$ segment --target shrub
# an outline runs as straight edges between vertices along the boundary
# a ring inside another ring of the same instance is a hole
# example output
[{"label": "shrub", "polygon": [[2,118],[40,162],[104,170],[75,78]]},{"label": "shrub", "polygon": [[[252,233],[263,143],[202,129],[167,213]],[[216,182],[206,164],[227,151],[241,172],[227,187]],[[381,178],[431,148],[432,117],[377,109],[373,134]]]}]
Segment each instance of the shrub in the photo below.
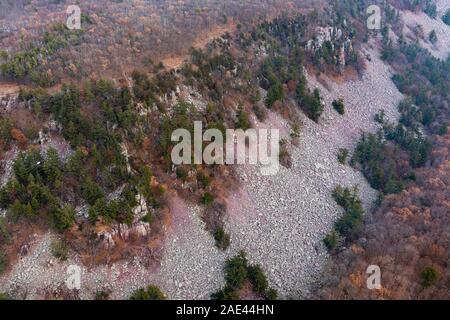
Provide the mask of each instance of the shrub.
[{"label": "shrub", "polygon": [[277,300],[278,298],[278,294],[277,290],[273,288],[269,288],[266,293],[266,300]]},{"label": "shrub", "polygon": [[95,300],[108,300],[110,295],[110,291],[106,290],[100,290],[102,291],[97,291],[95,294]]},{"label": "shrub", "polygon": [[250,101],[254,104],[255,104],[261,101],[261,95],[260,91],[258,87],[256,87],[250,97]]},{"label": "shrub", "polygon": [[214,233],[214,237],[216,246],[220,249],[222,250],[226,250],[229,247],[230,243],[230,238],[229,234],[226,233],[223,228],[217,228]]},{"label": "shrub", "polygon": [[385,186],[384,191],[387,194],[396,194],[401,192],[402,190],[403,192],[404,187],[403,183],[401,181],[394,179],[390,178],[392,179],[389,179]]},{"label": "shrub", "polygon": [[8,294],[4,292],[0,292],[0,301],[3,300],[12,300],[11,296]]},{"label": "shrub", "polygon": [[248,275],[247,270],[247,259],[245,254],[242,250],[238,255],[234,257],[227,260],[225,266],[225,278],[227,283],[231,288],[236,289],[240,289],[244,284],[246,280]]},{"label": "shrub", "polygon": [[374,116],[374,120],[378,123],[380,124],[384,124],[385,122],[385,113],[384,109],[380,109],[378,113]]},{"label": "shrub", "polygon": [[204,205],[208,205],[212,204],[214,200],[214,196],[210,193],[209,192],[205,192],[202,197],[201,201]]},{"label": "shrub", "polygon": [[56,240],[51,243],[51,252],[54,257],[63,261],[67,260],[68,256],[68,248],[67,244],[63,241],[59,240]]},{"label": "shrub", "polygon": [[263,271],[259,265],[249,265],[244,251],[240,251],[236,256],[227,260],[224,267],[226,284],[223,289],[211,295],[211,298],[217,300],[239,300],[239,291],[248,280],[252,285],[252,291],[269,300],[274,300],[277,298],[277,294],[276,290],[269,288],[267,279]]},{"label": "shrub", "polygon": [[263,107],[256,104],[253,107],[253,112],[254,112],[256,116],[259,121],[264,122],[266,120],[267,116],[267,110]]},{"label": "shrub", "polygon": [[211,297],[212,300],[239,300],[240,298],[236,290],[228,286],[225,286],[224,288],[212,294]]},{"label": "shrub", "polygon": [[75,216],[75,211],[72,207],[68,205],[63,207],[59,207],[54,205],[53,204],[49,211],[50,216],[52,219],[53,226],[58,230],[61,231],[69,229],[73,224]]},{"label": "shrub", "polygon": [[142,219],[142,221],[147,223],[152,224],[152,223],[154,220],[154,215],[150,212],[148,212]]},{"label": "shrub", "polygon": [[276,83],[270,87],[267,93],[266,101],[265,102],[268,108],[272,107],[276,101],[279,101],[284,99],[284,94],[283,85],[279,82]]},{"label": "shrub", "polygon": [[448,133],[448,125],[445,123],[441,125],[438,130],[438,134],[440,135],[444,135]]},{"label": "shrub", "polygon": [[296,122],[292,125],[292,129],[290,135],[290,136],[292,139],[296,139],[300,137],[300,124],[297,122]]},{"label": "shrub", "polygon": [[339,233],[334,230],[332,230],[324,239],[323,241],[326,247],[329,251],[331,251],[337,248],[341,245],[342,239],[342,238]]},{"label": "shrub", "polygon": [[9,56],[8,52],[4,50],[0,50],[0,60],[7,60]]},{"label": "shrub", "polygon": [[4,243],[10,242],[9,241],[11,236],[7,228],[6,221],[6,219],[2,217],[0,217],[0,245]]},{"label": "shrub", "polygon": [[352,190],[348,188],[343,188],[338,185],[333,192],[333,197],[339,206],[340,205],[345,210],[344,214],[335,224],[335,230],[343,237],[347,238],[348,240],[352,240],[356,239],[361,230],[362,226],[362,220],[364,212],[361,201],[357,195],[357,189],[355,188]]},{"label": "shrub", "polygon": [[248,275],[249,279],[253,286],[253,290],[254,292],[262,294],[263,293],[267,290],[268,286],[268,282],[266,277],[263,271],[259,265],[255,265],[253,266],[249,266],[248,269]]},{"label": "shrub", "polygon": [[447,11],[445,13],[442,17],[442,21],[446,24],[450,26],[450,9],[447,9]]},{"label": "shrub", "polygon": [[197,174],[197,180],[201,187],[206,188],[210,186],[211,184],[211,177],[203,172],[201,171],[200,170]]},{"label": "shrub", "polygon": [[317,122],[319,118],[323,111],[322,98],[321,98],[319,89],[315,88],[317,89],[314,89],[313,94],[308,100],[309,100],[308,104],[309,104],[308,112],[308,116],[313,120]]},{"label": "shrub", "polygon": [[[122,223],[131,223],[132,219],[133,219],[131,209],[133,207],[128,204],[126,199],[122,195],[120,199],[114,199],[108,202],[103,198],[98,199],[95,203],[89,210],[89,220],[92,224],[96,223],[98,218],[101,217],[105,223],[111,223],[115,220]],[[136,200],[134,198],[133,202]]]},{"label": "shrub", "polygon": [[434,19],[437,15],[437,7],[435,3],[431,1],[427,1],[425,7],[423,11],[430,17]]},{"label": "shrub", "polygon": [[421,273],[422,285],[425,287],[429,287],[435,284],[437,281],[439,277],[439,273],[438,272],[434,267],[430,266],[428,267],[426,267]]},{"label": "shrub", "polygon": [[236,128],[243,129],[244,131],[250,128],[251,126],[248,113],[245,111],[244,111],[242,107],[240,107],[237,114],[237,119]]},{"label": "shrub", "polygon": [[104,197],[104,193],[100,186],[91,179],[92,178],[87,178],[81,187],[81,192],[82,196],[86,201],[89,205],[94,205],[97,200]]},{"label": "shrub", "polygon": [[[404,165],[397,159],[401,159],[402,155],[406,156],[405,152],[399,154],[398,146],[392,144],[385,141],[381,134],[376,135],[372,134],[364,134],[358,143],[351,160],[352,165],[359,163],[361,166],[362,172],[373,188],[388,193],[397,193],[403,190],[402,178],[404,180]],[[429,151],[429,145],[427,141],[419,138],[415,138],[410,141],[408,137],[408,142],[403,142],[409,152],[410,164],[416,166],[423,163],[428,157]],[[389,133],[388,139],[404,140],[404,133]],[[384,130],[395,131],[390,129]]]},{"label": "shrub", "polygon": [[101,198],[96,201],[94,205],[89,208],[88,217],[89,221],[93,224],[97,222],[99,216],[107,216],[107,202],[105,198]]},{"label": "shrub", "polygon": [[288,148],[288,141],[284,138],[280,140],[279,145],[279,156],[280,164],[287,168],[291,168],[292,164],[292,158]]},{"label": "shrub", "polygon": [[183,182],[187,180],[188,174],[187,170],[182,167],[177,167],[176,170],[176,174],[177,178],[183,181]]},{"label": "shrub", "polygon": [[438,40],[435,30],[432,30],[429,34],[428,39],[429,37],[429,41],[433,44],[435,44],[437,41]]},{"label": "shrub", "polygon": [[20,217],[23,216],[30,217],[28,218],[33,217],[35,213],[30,203],[24,204],[20,203],[20,202],[17,198],[12,205],[8,208],[8,217],[9,217],[15,222],[17,222]]},{"label": "shrub", "polygon": [[60,163],[59,156],[56,150],[52,148],[47,151],[45,159],[43,164],[43,168],[42,168],[45,175],[45,180],[47,183],[54,184],[60,179],[62,175]]},{"label": "shrub", "polygon": [[130,300],[165,300],[166,298],[165,294],[161,292],[161,291],[157,286],[151,285],[146,288],[141,288],[137,290],[131,295]]},{"label": "shrub", "polygon": [[343,99],[337,99],[339,100],[334,100],[332,103],[333,108],[340,114],[343,115],[345,114],[345,108],[344,104]]},{"label": "shrub", "polygon": [[339,163],[344,164],[345,164],[346,161],[348,157],[349,153],[348,149],[342,148],[340,148],[338,152],[338,159]]},{"label": "shrub", "polygon": [[310,92],[306,87],[305,81],[299,83],[296,90],[297,98],[299,104],[309,118],[318,123],[319,118],[323,111],[322,96],[321,98],[319,89],[315,88],[312,94]]},{"label": "shrub", "polygon": [[1,251],[0,252],[0,274],[2,274],[6,269],[8,267],[9,261],[5,253]]},{"label": "shrub", "polygon": [[8,119],[0,119],[0,139],[3,140],[4,145],[3,146],[4,149],[7,149],[12,140],[11,129],[12,131],[13,127],[10,120]]},{"label": "shrub", "polygon": [[382,192],[378,192],[377,197],[374,201],[373,203],[376,208],[379,208],[382,204],[385,198],[385,194]]},{"label": "shrub", "polygon": [[3,300],[11,300],[11,297],[6,293],[0,292],[0,301]]}]

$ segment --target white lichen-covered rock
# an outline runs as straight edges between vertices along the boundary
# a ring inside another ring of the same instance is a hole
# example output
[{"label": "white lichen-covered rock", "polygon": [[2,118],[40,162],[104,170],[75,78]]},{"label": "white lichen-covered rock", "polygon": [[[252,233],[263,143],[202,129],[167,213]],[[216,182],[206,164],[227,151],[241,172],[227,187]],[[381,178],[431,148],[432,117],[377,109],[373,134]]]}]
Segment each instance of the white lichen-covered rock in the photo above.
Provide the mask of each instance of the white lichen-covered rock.
[{"label": "white lichen-covered rock", "polygon": [[115,242],[111,233],[109,232],[102,232],[102,233],[98,235],[98,236],[102,243],[102,246],[107,249],[113,248],[115,246]]},{"label": "white lichen-covered rock", "polygon": [[101,241],[104,248],[111,248],[115,246],[114,238],[118,237],[124,241],[129,241],[132,236],[139,239],[148,237],[150,235],[151,227],[149,223],[142,221],[143,218],[148,214],[149,210],[145,199],[142,194],[138,193],[136,197],[137,204],[135,208],[133,208],[133,221],[131,225],[128,225],[123,223],[119,224],[115,224],[107,230],[103,230],[97,234],[98,237]]},{"label": "white lichen-covered rock", "polygon": [[316,30],[316,36],[308,41],[307,42],[305,48],[308,51],[314,53],[321,49],[325,42],[331,42],[331,49],[334,53],[334,55],[337,59],[337,63],[341,68],[345,66],[347,62],[347,56],[353,52],[353,48],[352,41],[344,37],[343,32],[339,27],[318,27]]},{"label": "white lichen-covered rock", "polygon": [[59,129],[58,123],[54,120],[50,120],[47,125],[47,128],[51,131],[58,131]]},{"label": "white lichen-covered rock", "polygon": [[143,218],[148,214],[148,207],[145,198],[139,192],[136,196],[137,205],[134,209],[133,207],[133,213],[134,217],[133,222],[135,223],[139,221]]},{"label": "white lichen-covered rock", "polygon": [[116,224],[109,229],[109,230],[98,233],[98,238],[105,249],[109,249],[115,247],[115,238],[119,238],[124,241],[128,241],[132,239],[132,237],[136,239],[143,239],[149,236],[151,231],[151,227],[149,223],[141,221],[139,221],[130,225],[124,224]]},{"label": "white lichen-covered rock", "polygon": [[118,233],[121,239],[127,241],[129,239],[130,233],[130,227],[128,225],[124,224],[119,224],[118,227]]},{"label": "white lichen-covered rock", "polygon": [[150,233],[150,224],[145,222],[143,222],[141,221],[133,226],[133,234],[140,238],[144,238],[148,236]]},{"label": "white lichen-covered rock", "polygon": [[[184,102],[190,104],[194,106],[196,110],[201,111],[205,111],[208,103],[202,96],[200,92],[192,86],[180,85],[177,89],[177,95],[171,101],[171,105],[174,106],[180,102]],[[170,109],[168,113],[172,114],[173,109]]]},{"label": "white lichen-covered rock", "polygon": [[13,164],[20,151],[17,147],[18,146],[13,146],[13,148],[12,148],[3,154],[3,158],[0,163],[3,169],[3,173],[0,177],[0,186],[4,186],[10,179],[12,177],[13,171]]},{"label": "white lichen-covered rock", "polygon": [[127,172],[130,173],[131,173],[131,167],[129,163],[129,160],[130,156],[128,152],[128,150],[125,144],[126,143],[122,143],[121,145],[122,155],[125,157],[126,161]]},{"label": "white lichen-covered rock", "polygon": [[17,96],[13,95],[0,95],[0,108],[4,110],[5,111],[10,111],[17,100]]},{"label": "white lichen-covered rock", "polygon": [[316,35],[314,39],[308,41],[307,46],[306,48],[311,51],[316,51],[321,48],[326,41],[333,42],[338,40],[341,39],[342,35],[343,35],[342,30],[336,27],[332,27],[331,26],[327,27],[318,27],[316,30]]}]

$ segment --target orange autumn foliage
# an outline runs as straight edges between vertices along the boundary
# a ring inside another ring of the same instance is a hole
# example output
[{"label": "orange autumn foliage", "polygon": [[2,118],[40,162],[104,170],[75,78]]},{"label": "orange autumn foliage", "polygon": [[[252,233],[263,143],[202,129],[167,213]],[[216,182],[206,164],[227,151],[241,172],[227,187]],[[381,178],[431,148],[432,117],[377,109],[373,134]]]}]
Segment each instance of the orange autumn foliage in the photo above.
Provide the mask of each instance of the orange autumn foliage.
[{"label": "orange autumn foliage", "polygon": [[14,128],[12,129],[11,130],[11,135],[14,140],[18,143],[19,148],[23,150],[26,149],[28,142],[28,140],[21,130]]}]

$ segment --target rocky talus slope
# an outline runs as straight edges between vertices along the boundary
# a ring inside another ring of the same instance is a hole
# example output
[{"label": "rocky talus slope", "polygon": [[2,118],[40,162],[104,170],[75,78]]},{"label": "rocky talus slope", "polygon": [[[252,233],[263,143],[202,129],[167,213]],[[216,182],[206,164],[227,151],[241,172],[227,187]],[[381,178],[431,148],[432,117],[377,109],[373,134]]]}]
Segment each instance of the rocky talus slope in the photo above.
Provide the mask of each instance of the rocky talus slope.
[{"label": "rocky talus slope", "polygon": [[[313,284],[320,280],[321,269],[328,256],[323,245],[322,240],[342,211],[332,199],[331,194],[336,185],[351,186],[357,185],[366,210],[370,208],[376,196],[376,192],[368,184],[361,173],[348,166],[339,164],[337,154],[339,148],[353,149],[362,131],[374,132],[377,128],[373,118],[380,109],[384,109],[389,120],[397,121],[397,105],[402,97],[390,79],[391,73],[384,63],[377,58],[377,52],[368,51],[372,58],[363,79],[339,84],[329,82],[326,89],[312,77],[308,75],[308,82],[311,87],[320,87],[326,106],[321,120],[317,124],[303,116],[304,127],[301,129],[299,146],[291,148],[293,164],[291,169],[282,168],[276,176],[263,177],[253,168],[242,168],[241,177],[243,184],[242,191],[230,199],[229,203],[235,203],[228,224],[228,229],[232,236],[232,247],[245,249],[249,254],[252,261],[261,263],[268,275],[270,282],[284,297],[303,298],[308,297]],[[346,115],[340,116],[332,108],[330,103],[337,98],[343,98],[346,106]],[[289,133],[286,123],[273,114],[272,118],[278,118],[269,122],[275,127],[284,126],[284,131]]]}]

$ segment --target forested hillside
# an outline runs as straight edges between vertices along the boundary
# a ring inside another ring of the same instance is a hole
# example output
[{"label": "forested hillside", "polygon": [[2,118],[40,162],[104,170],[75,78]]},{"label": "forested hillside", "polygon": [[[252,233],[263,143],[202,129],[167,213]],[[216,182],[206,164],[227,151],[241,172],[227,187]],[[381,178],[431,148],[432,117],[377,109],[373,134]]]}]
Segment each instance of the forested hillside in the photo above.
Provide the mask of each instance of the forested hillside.
[{"label": "forested hillside", "polygon": [[[448,75],[450,59],[438,60],[417,44],[403,38],[399,19],[389,20],[387,16],[382,33],[382,57],[396,70],[392,80],[406,97],[399,105],[400,119],[397,125],[387,123],[383,118],[383,111],[376,117],[381,127],[378,135],[364,136],[356,148],[352,162],[363,171],[372,186],[381,192],[374,213],[367,216],[358,237],[344,248],[337,248],[328,270],[330,275],[324,288],[318,291],[321,297],[336,299],[449,299],[449,238],[448,233],[449,217],[449,140],[448,131],[450,110],[449,106],[450,80]],[[417,1],[416,5],[402,2],[392,1],[393,8],[415,10],[422,10],[433,18],[437,18],[436,7],[431,1]],[[370,265],[380,265],[382,277],[382,290],[367,290],[365,269]],[[398,30],[396,42],[389,33],[388,29]]]},{"label": "forested hillside", "polygon": [[[29,1],[3,1],[0,6],[0,296],[15,298],[150,299],[180,298],[249,299],[301,298],[352,299],[449,299],[450,126],[450,59],[441,59],[448,50],[448,13],[438,0],[374,1],[382,10],[380,31],[367,29],[367,8],[373,1],[313,1],[301,0],[227,1],[87,0],[81,6],[81,30],[70,30],[66,25],[66,1],[33,0]],[[175,145],[170,136],[180,127],[194,134],[194,121],[200,121],[204,130],[277,128],[280,132],[280,173],[267,179],[245,165],[174,164],[170,157]],[[65,267],[77,263],[87,269],[87,285],[81,291],[64,288]],[[383,288],[371,291],[366,288],[366,270],[369,265],[381,266]]]}]

